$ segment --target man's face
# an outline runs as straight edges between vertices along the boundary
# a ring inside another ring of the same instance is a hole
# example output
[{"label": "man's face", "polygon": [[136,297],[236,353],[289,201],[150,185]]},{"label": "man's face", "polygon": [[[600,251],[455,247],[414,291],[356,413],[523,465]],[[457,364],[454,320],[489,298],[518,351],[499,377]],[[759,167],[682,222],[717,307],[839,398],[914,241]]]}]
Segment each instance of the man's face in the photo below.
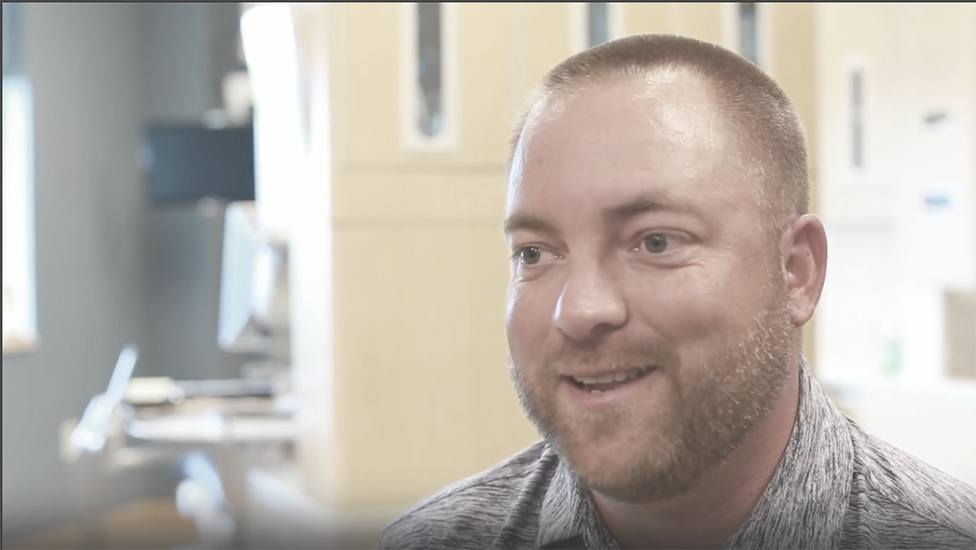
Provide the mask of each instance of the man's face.
[{"label": "man's face", "polygon": [[756,173],[732,125],[719,111],[708,86],[697,77],[678,71],[658,73],[652,81],[633,78],[588,85],[549,103],[538,116],[531,117],[513,161],[506,226],[513,257],[507,319],[512,375],[527,413],[589,488],[626,500],[653,500],[681,494],[728,453],[769,409],[790,368],[792,329],[787,313],[783,271],[776,241],[764,231],[755,195]]}]

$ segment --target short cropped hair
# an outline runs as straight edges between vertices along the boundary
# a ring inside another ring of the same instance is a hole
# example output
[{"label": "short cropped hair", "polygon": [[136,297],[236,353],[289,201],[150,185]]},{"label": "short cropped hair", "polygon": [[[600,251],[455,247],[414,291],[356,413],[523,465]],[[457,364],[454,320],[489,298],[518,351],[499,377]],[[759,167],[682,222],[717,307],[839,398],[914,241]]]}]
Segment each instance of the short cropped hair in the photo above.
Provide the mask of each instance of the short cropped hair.
[{"label": "short cropped hair", "polygon": [[530,116],[537,110],[544,107],[550,98],[570,94],[581,84],[635,76],[644,77],[656,69],[684,69],[702,78],[712,86],[721,108],[742,133],[753,154],[761,181],[755,193],[763,211],[777,234],[795,217],[807,212],[809,199],[806,142],[802,125],[794,107],[777,83],[751,62],[724,48],[695,39],[671,35],[636,35],[605,43],[573,55],[549,71],[535,90],[517,119],[510,145],[509,167]]}]

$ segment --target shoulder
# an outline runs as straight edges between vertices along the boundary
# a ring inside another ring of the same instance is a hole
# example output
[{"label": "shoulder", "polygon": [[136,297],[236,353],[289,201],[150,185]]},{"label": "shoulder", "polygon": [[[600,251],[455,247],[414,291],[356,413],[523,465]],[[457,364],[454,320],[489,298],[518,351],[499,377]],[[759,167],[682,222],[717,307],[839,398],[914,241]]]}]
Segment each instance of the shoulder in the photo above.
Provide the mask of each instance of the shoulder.
[{"label": "shoulder", "polygon": [[857,521],[861,536],[883,546],[925,546],[973,548],[976,544],[976,489],[866,432],[852,422],[851,432],[855,455],[855,465],[849,512]]},{"label": "shoulder", "polygon": [[446,487],[413,507],[387,526],[381,534],[380,548],[483,548],[491,545],[495,536],[503,527],[509,515],[526,493],[526,486],[541,481],[539,472],[552,469],[547,458],[546,443],[540,442],[486,471]]}]

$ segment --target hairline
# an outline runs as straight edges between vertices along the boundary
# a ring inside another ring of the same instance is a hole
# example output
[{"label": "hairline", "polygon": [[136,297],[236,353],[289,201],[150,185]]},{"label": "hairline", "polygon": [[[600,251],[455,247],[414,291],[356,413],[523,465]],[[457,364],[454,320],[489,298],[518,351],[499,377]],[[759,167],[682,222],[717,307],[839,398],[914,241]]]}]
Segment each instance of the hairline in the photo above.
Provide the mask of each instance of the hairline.
[{"label": "hairline", "polygon": [[[794,219],[808,211],[809,186],[806,166],[796,167],[796,161],[806,162],[807,154],[804,132],[794,106],[775,82],[762,72],[760,79],[747,75],[743,78],[747,91],[762,95],[759,101],[764,103],[752,109],[742,106],[743,100],[732,96],[735,92],[741,93],[742,89],[728,89],[731,79],[722,74],[699,60],[675,56],[661,57],[645,62],[620,62],[593,57],[585,58],[589,50],[568,59],[551,70],[534,90],[519,113],[509,141],[507,172],[511,176],[516,154],[520,154],[527,132],[537,121],[537,117],[547,112],[553,103],[580,91],[584,86],[630,80],[651,79],[662,72],[681,71],[703,82],[714,99],[718,111],[740,137],[739,144],[755,164],[758,182],[752,190],[764,219],[764,226],[778,234]],[[768,134],[769,125],[777,125],[774,131],[782,134],[771,138],[759,134]],[[771,140],[782,139],[783,134],[789,134],[786,145],[775,146]],[[799,159],[781,153],[785,150],[800,153]],[[650,37],[676,41],[689,40],[676,37]],[[613,47],[614,42],[597,47],[605,50]],[[698,42],[699,45],[721,49],[716,46]],[[768,118],[757,119],[757,114]]]},{"label": "hairline", "polygon": [[[718,112],[731,126],[731,130],[744,137],[739,142],[743,155],[747,155],[759,165],[755,172],[758,180],[750,191],[760,208],[760,213],[764,219],[764,226],[777,234],[783,229],[782,218],[784,213],[769,206],[767,198],[769,183],[766,179],[770,177],[785,177],[777,166],[769,166],[770,162],[764,159],[762,153],[763,145],[757,138],[747,135],[749,122],[741,119],[730,101],[715,82],[716,78],[706,74],[697,67],[687,62],[667,60],[643,67],[638,71],[618,70],[604,70],[588,75],[581,75],[553,87],[540,86],[520,114],[510,141],[507,171],[509,177],[514,166],[515,156],[523,150],[527,130],[538,124],[539,118],[549,112],[555,102],[564,100],[581,91],[588,85],[611,84],[628,81],[639,81],[643,77],[651,77],[655,72],[672,70],[681,71],[704,82]],[[772,168],[773,175],[762,175],[766,168]],[[796,216],[805,213],[794,208],[789,208]]]}]

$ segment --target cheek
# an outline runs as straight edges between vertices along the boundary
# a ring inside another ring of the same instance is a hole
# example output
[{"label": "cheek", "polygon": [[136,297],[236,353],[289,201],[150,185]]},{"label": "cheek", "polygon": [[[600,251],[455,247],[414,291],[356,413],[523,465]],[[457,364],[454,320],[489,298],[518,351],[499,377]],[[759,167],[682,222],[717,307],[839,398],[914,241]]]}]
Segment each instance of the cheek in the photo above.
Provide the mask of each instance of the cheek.
[{"label": "cheek", "polygon": [[540,353],[551,325],[555,300],[543,285],[533,283],[530,289],[528,283],[516,283],[510,286],[507,299],[506,322],[506,327],[510,350],[513,358],[517,360],[521,357],[531,356]]},{"label": "cheek", "polygon": [[738,333],[748,327],[760,298],[755,280],[733,281],[727,270],[703,269],[693,270],[676,270],[660,277],[651,286],[645,281],[633,287],[639,290],[632,296],[630,303],[635,316],[650,327],[666,341],[676,345],[693,344]]}]

